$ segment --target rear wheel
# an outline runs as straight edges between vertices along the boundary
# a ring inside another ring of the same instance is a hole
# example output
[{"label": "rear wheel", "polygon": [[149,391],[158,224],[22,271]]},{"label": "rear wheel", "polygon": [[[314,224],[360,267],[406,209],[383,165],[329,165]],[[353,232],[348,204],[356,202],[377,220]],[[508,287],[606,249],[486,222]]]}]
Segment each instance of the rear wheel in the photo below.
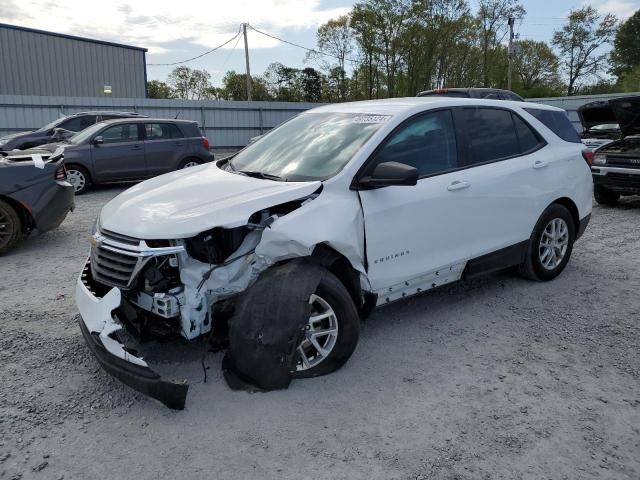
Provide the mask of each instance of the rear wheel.
[{"label": "rear wheel", "polygon": [[595,183],[594,188],[594,195],[595,199],[599,204],[603,205],[612,206],[616,204],[620,198],[620,194],[612,191],[601,185]]},{"label": "rear wheel", "polygon": [[88,171],[84,168],[76,165],[71,165],[66,167],[67,173],[67,178],[69,182],[74,188],[75,194],[79,194],[83,193],[87,190],[91,183]]},{"label": "rear wheel", "polygon": [[20,218],[14,208],[3,200],[0,200],[0,255],[4,254],[14,247],[20,237],[21,231],[21,223]]},{"label": "rear wheel", "polygon": [[543,213],[538,221],[530,238],[525,261],[519,267],[519,272],[524,276],[530,279],[544,281],[551,280],[560,274],[565,267],[569,260],[575,238],[575,225],[572,215],[566,207],[558,204],[552,204]]},{"label": "rear wheel", "polygon": [[183,169],[193,167],[201,164],[203,162],[202,161],[196,158],[190,158],[183,160],[183,161],[180,166],[179,169]]}]

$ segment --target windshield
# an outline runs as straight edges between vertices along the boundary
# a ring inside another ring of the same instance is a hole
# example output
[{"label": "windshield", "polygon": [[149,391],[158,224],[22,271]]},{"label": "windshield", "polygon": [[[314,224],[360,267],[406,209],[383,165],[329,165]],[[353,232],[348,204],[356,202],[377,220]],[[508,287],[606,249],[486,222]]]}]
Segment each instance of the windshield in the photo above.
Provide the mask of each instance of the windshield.
[{"label": "windshield", "polygon": [[107,125],[104,121],[93,125],[83,130],[66,140],[72,144],[76,145],[82,143],[96,133],[101,129]]},{"label": "windshield", "polygon": [[61,117],[49,123],[37,130],[39,132],[48,130],[54,128],[62,122],[66,117]]},{"label": "windshield", "polygon": [[328,178],[339,172],[362,146],[391,116],[341,113],[304,113],[273,130],[237,154],[230,162],[231,169],[238,171],[262,174],[276,178],[280,177],[285,180],[298,181],[320,180]]}]

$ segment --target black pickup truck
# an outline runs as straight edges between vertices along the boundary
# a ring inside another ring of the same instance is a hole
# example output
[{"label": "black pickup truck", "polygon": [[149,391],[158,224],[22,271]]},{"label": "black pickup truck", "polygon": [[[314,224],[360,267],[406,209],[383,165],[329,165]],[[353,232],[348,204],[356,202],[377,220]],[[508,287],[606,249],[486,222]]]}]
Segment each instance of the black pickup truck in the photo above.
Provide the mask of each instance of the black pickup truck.
[{"label": "black pickup truck", "polygon": [[597,202],[604,205],[614,205],[622,195],[640,195],[640,96],[633,96],[608,100],[608,104],[620,127],[621,138],[598,148],[594,153],[592,169],[594,184],[594,195]]},{"label": "black pickup truck", "polygon": [[0,152],[0,256],[13,248],[21,237],[35,231],[41,233],[58,227],[74,207],[74,188],[67,180],[62,152],[54,153],[44,151],[31,151],[28,155],[20,151]]}]

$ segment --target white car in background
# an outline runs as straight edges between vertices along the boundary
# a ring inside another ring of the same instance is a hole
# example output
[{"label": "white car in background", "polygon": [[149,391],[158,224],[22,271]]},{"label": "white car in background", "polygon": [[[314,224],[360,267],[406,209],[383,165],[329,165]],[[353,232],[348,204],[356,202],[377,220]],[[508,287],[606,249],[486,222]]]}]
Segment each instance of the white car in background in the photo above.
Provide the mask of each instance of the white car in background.
[{"label": "white car in background", "polygon": [[132,338],[183,337],[190,340],[228,330],[228,349],[224,367],[230,385],[251,384],[265,390],[286,387],[291,379],[331,373],[345,363],[357,346],[359,322],[374,308],[459,280],[514,266],[527,278],[544,281],[553,279],[567,266],[575,240],[583,233],[590,217],[593,194],[589,159],[564,111],[550,106],[518,102],[449,98],[403,98],[328,105],[303,113],[260,138],[231,158],[150,179],[122,193],[103,208],[95,227],[89,259],[77,283],[76,295],[84,337],[103,367],[129,385],[175,408],[184,408],[187,385],[165,381],[152,371]]}]

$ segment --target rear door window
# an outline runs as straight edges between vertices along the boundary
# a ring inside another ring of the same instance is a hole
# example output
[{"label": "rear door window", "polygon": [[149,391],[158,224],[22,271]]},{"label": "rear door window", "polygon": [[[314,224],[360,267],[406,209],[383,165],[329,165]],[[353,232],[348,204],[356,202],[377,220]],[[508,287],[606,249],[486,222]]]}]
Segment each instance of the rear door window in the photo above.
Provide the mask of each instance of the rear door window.
[{"label": "rear door window", "polygon": [[547,110],[532,108],[525,108],[524,110],[533,116],[542,123],[559,137],[568,142],[577,143],[581,143],[580,137],[568,117],[566,112],[562,111]]},{"label": "rear door window", "polygon": [[476,108],[466,108],[462,110],[463,129],[466,133],[467,139],[467,164],[471,165],[494,161],[518,155],[520,151],[517,134],[512,120],[510,111],[500,109]]},{"label": "rear door window", "polygon": [[152,141],[157,140],[165,140],[170,139],[183,138],[183,135],[179,128],[174,124],[166,123],[145,123],[145,130],[146,140]]}]

